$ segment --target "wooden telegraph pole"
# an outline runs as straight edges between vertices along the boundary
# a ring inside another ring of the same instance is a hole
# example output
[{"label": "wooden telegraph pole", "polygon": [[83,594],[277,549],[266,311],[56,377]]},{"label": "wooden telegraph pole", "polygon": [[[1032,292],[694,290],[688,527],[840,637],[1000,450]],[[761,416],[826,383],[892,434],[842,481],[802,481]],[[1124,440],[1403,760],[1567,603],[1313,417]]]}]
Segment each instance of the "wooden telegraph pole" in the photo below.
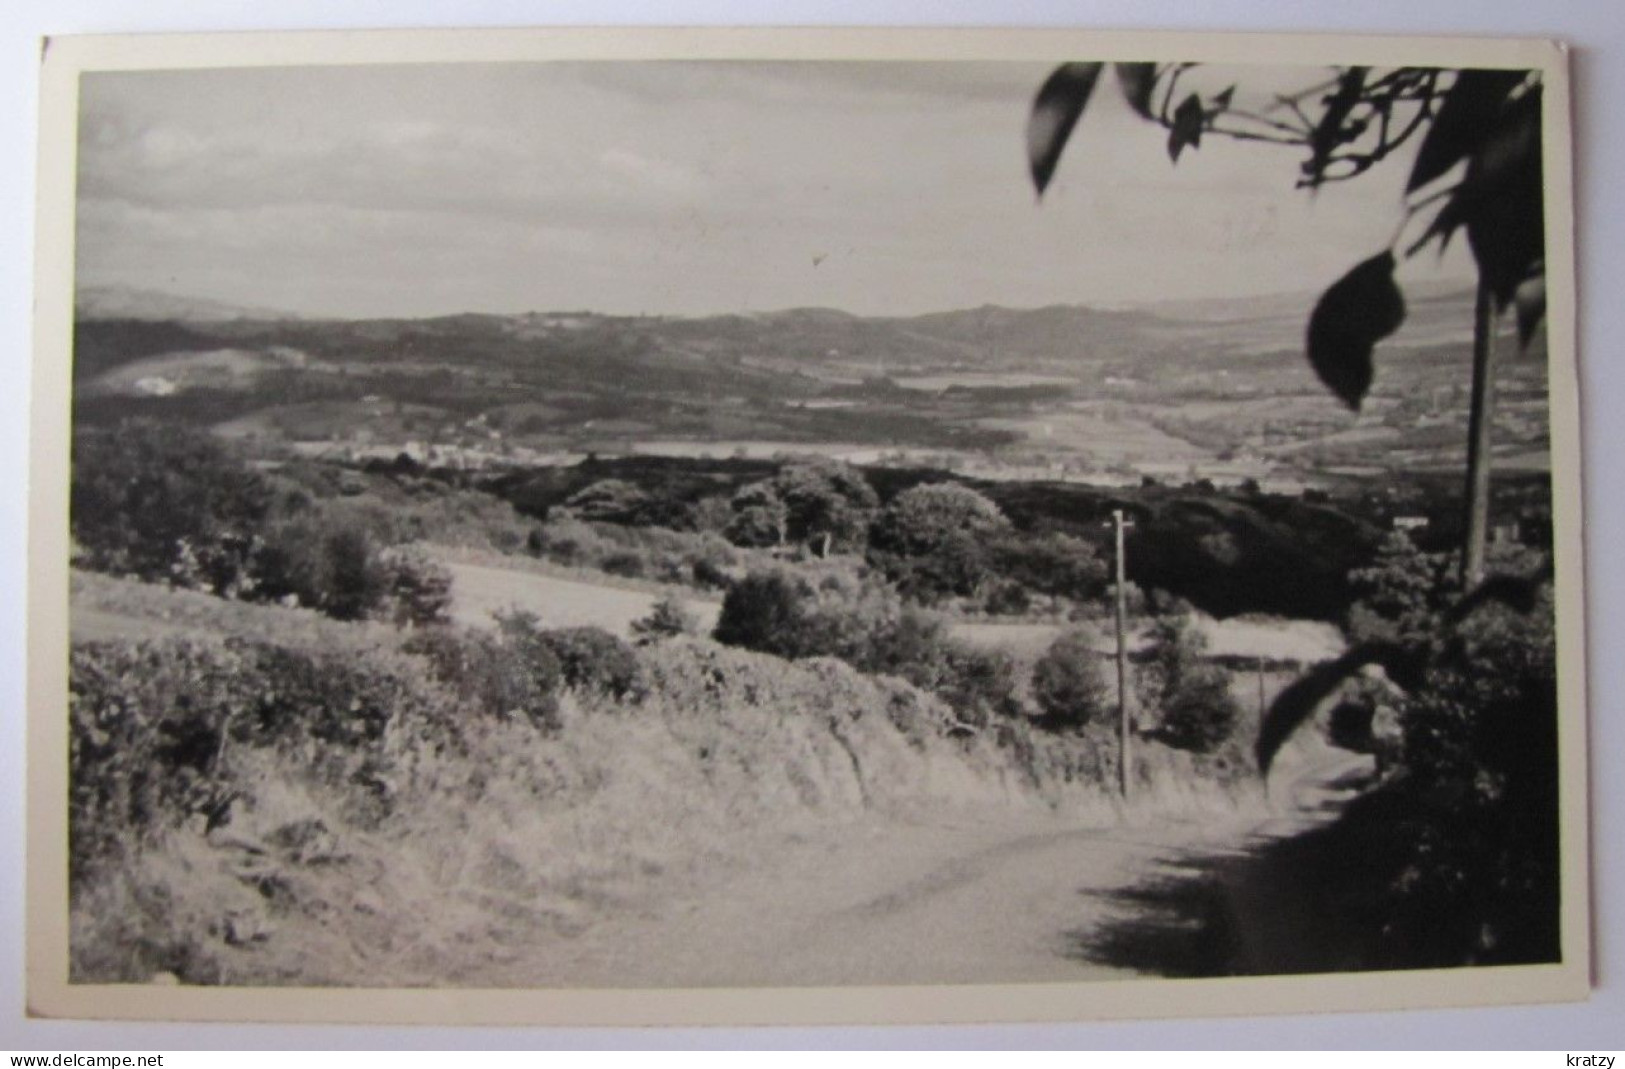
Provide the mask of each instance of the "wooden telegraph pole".
[{"label": "wooden telegraph pole", "polygon": [[1133,525],[1125,523],[1123,511],[1119,509],[1112,512],[1115,538],[1116,621],[1116,657],[1119,715],[1119,764],[1120,794],[1126,803],[1131,793],[1131,727],[1127,688],[1125,528]]},{"label": "wooden telegraph pole", "polygon": [[1476,300],[1471,403],[1469,416],[1468,469],[1465,497],[1465,538],[1461,568],[1461,578],[1464,592],[1470,592],[1483,578],[1489,513],[1491,448],[1495,394],[1495,355],[1497,316],[1494,296],[1488,285],[1480,280]]}]

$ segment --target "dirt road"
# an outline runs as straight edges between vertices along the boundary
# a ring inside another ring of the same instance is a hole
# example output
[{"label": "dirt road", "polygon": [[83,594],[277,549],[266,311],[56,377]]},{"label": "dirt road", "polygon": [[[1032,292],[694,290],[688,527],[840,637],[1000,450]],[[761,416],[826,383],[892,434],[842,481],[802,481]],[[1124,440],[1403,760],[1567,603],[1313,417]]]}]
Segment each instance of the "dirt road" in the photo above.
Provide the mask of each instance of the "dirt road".
[{"label": "dirt road", "polygon": [[1044,982],[1126,978],[1155,970],[1093,952],[1103,932],[1136,921],[1137,905],[1126,892],[1152,877],[1212,856],[1229,856],[1330,819],[1347,790],[1335,785],[1359,760],[1329,755],[1275,786],[1281,805],[1268,817],[1231,815],[1200,822],[1162,819],[1085,828],[1046,813],[932,813],[867,821],[777,845],[732,878],[680,894],[638,913],[594,926],[567,940],[515,956],[502,985],[708,986]]}]

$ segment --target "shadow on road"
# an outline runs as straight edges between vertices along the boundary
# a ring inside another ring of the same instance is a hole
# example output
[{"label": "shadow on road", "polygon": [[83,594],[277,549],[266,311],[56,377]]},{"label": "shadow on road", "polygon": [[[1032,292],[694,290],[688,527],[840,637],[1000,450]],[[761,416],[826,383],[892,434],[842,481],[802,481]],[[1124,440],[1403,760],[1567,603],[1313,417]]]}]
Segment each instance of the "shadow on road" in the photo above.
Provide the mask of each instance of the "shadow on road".
[{"label": "shadow on road", "polygon": [[[1347,802],[1317,799],[1300,809],[1303,825],[1284,834],[1264,832],[1233,851],[1189,851],[1164,857],[1144,880],[1106,895],[1111,917],[1106,923],[1068,933],[1068,954],[1077,960],[1169,977],[1202,977],[1356,971],[1377,968],[1373,939],[1382,924],[1380,912],[1395,836],[1403,825],[1388,822],[1388,801],[1378,793]],[[1359,788],[1360,778],[1349,778],[1328,788]]]}]

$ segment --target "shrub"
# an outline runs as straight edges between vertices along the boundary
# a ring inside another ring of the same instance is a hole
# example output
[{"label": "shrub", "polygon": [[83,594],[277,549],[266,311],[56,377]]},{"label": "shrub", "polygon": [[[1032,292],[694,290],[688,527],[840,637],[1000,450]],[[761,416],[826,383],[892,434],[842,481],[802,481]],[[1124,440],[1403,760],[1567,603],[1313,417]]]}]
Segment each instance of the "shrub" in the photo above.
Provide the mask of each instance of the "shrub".
[{"label": "shrub", "polygon": [[358,620],[370,616],[382,603],[389,588],[390,578],[368,536],[356,528],[344,527],[326,533],[322,544],[325,568],[318,606],[337,620]]},{"label": "shrub", "polygon": [[937,647],[935,660],[903,673],[904,678],[931,691],[955,710],[963,721],[976,725],[985,725],[1003,718],[1024,718],[1025,709],[1018,695],[1018,679],[1015,659],[1006,651],[981,649],[964,643],[947,641]]},{"label": "shrub", "polygon": [[384,567],[389,578],[388,596],[393,606],[394,621],[399,625],[421,627],[447,622],[452,601],[452,575],[446,568],[418,553],[397,550],[385,555]]},{"label": "shrub", "polygon": [[721,643],[788,657],[809,655],[802,643],[806,602],[811,598],[811,589],[786,570],[752,572],[730,587],[724,599],[713,637]]},{"label": "shrub", "polygon": [[1143,704],[1154,712],[1157,720],[1147,734],[1171,747],[1205,755],[1214,752],[1230,737],[1241,712],[1230,690],[1228,672],[1206,660],[1207,641],[1187,617],[1169,617],[1158,621],[1151,630],[1147,663],[1140,668],[1138,686]]},{"label": "shrub", "polygon": [[984,596],[983,603],[986,612],[993,615],[1023,615],[1032,609],[1032,598],[1025,586],[1010,580],[1000,580],[993,584]]},{"label": "shrub", "polygon": [[1097,637],[1092,631],[1077,629],[1065,632],[1056,639],[1034,665],[1032,679],[1033,698],[1052,725],[1078,729],[1100,720],[1112,706],[1111,690],[1102,672],[1100,659],[1096,651]]},{"label": "shrub", "polygon": [[368,534],[359,527],[319,508],[270,528],[255,560],[256,594],[270,599],[296,598],[300,604],[319,610],[337,619],[354,620],[370,617],[383,606],[394,579]]},{"label": "shrub", "polygon": [[565,685],[580,690],[598,692],[619,700],[637,696],[642,691],[641,672],[635,651],[625,642],[601,628],[588,626],[551,630],[542,629],[534,614],[516,611],[499,617],[499,628],[504,640],[528,659],[550,660],[557,664],[559,674]]},{"label": "shrub", "polygon": [[759,548],[782,545],[787,539],[788,511],[775,486],[765,481],[744,486],[729,503],[733,516],[724,531],[726,538],[734,545]]},{"label": "shrub", "polygon": [[605,479],[593,483],[574,494],[566,503],[566,507],[574,514],[585,520],[624,523],[634,523],[649,504],[648,495],[636,486],[623,480]]},{"label": "shrub", "polygon": [[689,504],[680,524],[686,529],[703,533],[712,533],[720,535],[728,527],[733,517],[733,511],[727,498],[720,496],[705,496]]},{"label": "shrub", "polygon": [[92,569],[203,588],[222,594],[234,593],[244,582],[257,533],[268,515],[273,497],[269,484],[209,434],[191,429],[131,421],[110,430],[85,430],[75,434],[70,510],[72,536],[81,550],[80,563]]},{"label": "shrub", "polygon": [[563,672],[556,657],[545,647],[535,646],[520,650],[499,636],[480,631],[436,627],[422,630],[406,642],[406,650],[427,660],[433,677],[464,701],[490,715],[502,718],[523,716],[538,726],[556,726],[558,709],[557,694],[563,684]]},{"label": "shrub", "polygon": [[805,578],[784,568],[754,572],[729,589],[715,633],[717,641],[791,658],[836,657],[867,673],[896,675],[937,695],[954,708],[964,722],[981,724],[996,716],[1021,715],[1014,660],[1002,652],[981,650],[948,639],[940,619],[914,608],[905,608],[895,590],[853,576],[832,573],[816,588]]},{"label": "shrub", "polygon": [[1551,961],[1559,954],[1558,728],[1554,618],[1549,585],[1527,614],[1496,604],[1479,610],[1442,636],[1440,649],[1402,713],[1402,761],[1408,776],[1399,783],[1417,822],[1417,838],[1409,864],[1396,881],[1399,900],[1397,941],[1412,936],[1436,948],[1435,963]]},{"label": "shrub", "polygon": [[1041,535],[1010,534],[994,542],[993,551],[996,570],[1012,585],[1021,590],[1081,600],[1099,596],[1105,591],[1109,580],[1107,563],[1100,558],[1094,545],[1080,538],[1053,532]]},{"label": "shrub", "polygon": [[624,551],[610,554],[603,559],[600,566],[605,573],[630,578],[643,578],[647,573],[647,563],[642,555],[634,552]]},{"label": "shrub", "polygon": [[984,580],[992,574],[993,559],[992,542],[1009,529],[1009,522],[995,504],[974,490],[954,482],[917,486],[899,495],[880,515],[870,534],[871,559],[907,595],[929,603],[950,596],[974,596]]},{"label": "shrub", "polygon": [[106,643],[73,647],[70,662],[70,871],[77,877],[99,862],[137,848],[152,833],[179,820],[202,803],[223,748],[225,725],[252,710],[253,692],[243,684],[252,667],[240,654],[209,644],[188,641],[159,644]]},{"label": "shrub", "polygon": [[679,598],[669,595],[655,604],[649,615],[633,622],[631,626],[633,633],[641,639],[651,641],[683,634],[693,634],[698,632],[698,621]]},{"label": "shrub", "polygon": [[216,821],[237,795],[252,794],[257,784],[239,775],[235,753],[238,747],[284,750],[311,783],[333,790],[356,820],[375,821],[389,812],[413,754],[391,742],[392,735],[444,742],[456,736],[457,700],[422,673],[411,659],[381,653],[362,659],[350,653],[296,650],[256,642],[165,639],[138,643],[98,643],[75,647],[70,660],[70,857],[76,877],[141,846],[196,813]]},{"label": "shrub", "polygon": [[726,589],[735,579],[725,565],[711,555],[691,557],[690,562],[691,572],[695,584],[703,589]]}]

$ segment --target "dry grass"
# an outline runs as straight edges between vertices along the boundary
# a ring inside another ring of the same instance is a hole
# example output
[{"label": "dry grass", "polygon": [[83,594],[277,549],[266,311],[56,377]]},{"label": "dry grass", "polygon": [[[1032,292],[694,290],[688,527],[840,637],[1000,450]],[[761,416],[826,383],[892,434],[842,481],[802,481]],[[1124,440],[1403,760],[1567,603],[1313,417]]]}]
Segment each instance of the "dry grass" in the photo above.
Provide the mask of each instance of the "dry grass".
[{"label": "dry grass", "polygon": [[[232,749],[222,786],[239,793],[224,826],[178,813],[152,837],[113,835],[129,846],[74,884],[71,963],[77,980],[144,981],[167,973],[194,983],[456,985],[489,982],[523,955],[570,953],[578,938],[608,919],[658,912],[673,896],[721,886],[728,873],[760,868],[791,837],[923,812],[1061,813],[1085,826],[1124,820],[1108,790],[1101,746],[1013,724],[968,738],[950,737],[951,709],[900,680],[871,678],[835,660],[785,661],[696,639],[674,639],[638,651],[646,693],[634,701],[566,691],[553,729],[464,708],[386,626],[336,623],[310,611],[246,604],[95,575],[74,576],[74,636],[214,644],[233,637],[347,657],[400,684],[415,700],[364,753],[338,752],[332,743],[260,744]],[[1254,810],[1261,794],[1241,778],[1222,788],[1194,758],[1147,746],[1133,820],[1201,821]],[[390,805],[381,819],[363,803],[370,789],[353,770],[383,768]],[[498,590],[534,579],[554,596],[561,587],[546,576],[499,572]],[[107,693],[164,694],[164,688],[114,686]],[[589,587],[594,605],[609,592]]]},{"label": "dry grass", "polygon": [[144,639],[186,634],[204,637],[233,637],[267,641],[296,648],[318,648],[366,650],[396,646],[401,632],[385,623],[352,623],[337,621],[313,609],[233,601],[200,591],[175,588],[92,572],[74,570],[70,578],[70,633],[74,644],[92,641]]},{"label": "dry grass", "polygon": [[[510,958],[516,946],[557,945],[607,917],[657,909],[674,888],[714,883],[722,872],[751,866],[765,845],[785,835],[895,811],[953,805],[1064,809],[1099,822],[1111,817],[1094,784],[1021,764],[1009,748],[945,737],[948,709],[902,682],[870,679],[836,660],[791,663],[698,640],[675,640],[642,651],[648,694],[633,704],[573,692],[565,695],[556,732],[541,732],[524,720],[478,717],[460,723],[452,743],[430,743],[422,725],[398,719],[375,745],[379,759],[325,760],[321,746],[280,744],[233,749],[225,785],[240,793],[223,827],[180,814],[156,835],[91,869],[74,887],[72,957],[76,979],[139,981],[167,972],[197,983],[474,984]],[[373,762],[385,769],[391,803],[381,821],[356,804],[361,785],[346,770]],[[412,657],[379,656],[380,670],[414,676]]]}]

